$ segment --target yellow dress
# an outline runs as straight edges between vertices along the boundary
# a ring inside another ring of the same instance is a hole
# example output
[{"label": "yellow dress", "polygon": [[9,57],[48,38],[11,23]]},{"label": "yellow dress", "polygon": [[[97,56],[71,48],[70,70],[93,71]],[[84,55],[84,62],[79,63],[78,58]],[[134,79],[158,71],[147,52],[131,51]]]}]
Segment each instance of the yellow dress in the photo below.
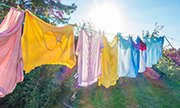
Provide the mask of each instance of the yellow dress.
[{"label": "yellow dress", "polygon": [[118,40],[117,36],[115,36],[113,42],[111,43],[108,42],[106,37],[103,34],[103,37],[104,49],[102,49],[101,62],[102,71],[102,75],[103,76],[99,77],[99,86],[104,85],[107,89],[110,86],[117,84],[116,83],[117,78],[118,80]]},{"label": "yellow dress", "polygon": [[73,26],[69,25],[67,25],[63,27],[56,27],[49,24],[43,21],[34,15],[29,11],[25,9],[26,14],[24,28],[24,30],[22,38],[22,48],[24,63],[24,69],[26,73],[28,73],[33,69],[38,66],[40,66],[44,64],[58,64],[65,65],[70,68],[71,68],[76,64],[74,42],[74,35]]}]

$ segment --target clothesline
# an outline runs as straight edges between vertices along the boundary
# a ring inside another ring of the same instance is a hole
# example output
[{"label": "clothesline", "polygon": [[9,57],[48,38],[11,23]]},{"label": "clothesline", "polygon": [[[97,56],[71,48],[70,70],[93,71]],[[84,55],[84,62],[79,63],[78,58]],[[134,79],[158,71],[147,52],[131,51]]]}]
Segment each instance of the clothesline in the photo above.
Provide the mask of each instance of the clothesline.
[{"label": "clothesline", "polygon": [[[62,22],[64,24],[69,24],[60,20],[55,19],[48,17],[37,14],[34,14],[33,12],[33,14],[42,18],[46,18],[54,21]],[[180,40],[172,38],[173,37],[165,36],[173,40],[178,41],[180,42]],[[12,7],[1,3],[0,4],[2,6],[4,6],[10,8]],[[116,34],[109,33],[105,33],[105,34],[114,35],[115,37]],[[130,37],[128,36],[122,36],[125,37]],[[133,38],[134,38],[134,37],[133,36]]]},{"label": "clothesline", "polygon": [[172,40],[180,42],[180,40],[167,36],[165,36],[171,39]]},{"label": "clothesline", "polygon": [[[33,12],[33,14],[42,18],[50,19],[51,20],[60,22],[64,24],[69,24],[66,22],[64,22],[60,20],[55,19],[48,17],[37,14],[34,14]],[[12,7],[1,3],[0,4],[2,6],[4,6],[10,8]]]},{"label": "clothesline", "polygon": [[[10,8],[9,12],[6,16],[1,25],[0,28],[4,30],[0,35],[1,39],[0,37],[0,48],[3,51],[1,55],[3,54],[2,58],[0,61],[2,65],[0,67],[0,73],[7,77],[0,76],[0,79],[4,79],[0,83],[0,97],[3,97],[8,94],[12,92],[15,87],[17,82],[23,81],[24,77],[23,69],[27,74],[36,67],[46,64],[54,64],[65,65],[71,69],[78,63],[78,82],[79,86],[88,86],[93,84],[99,80],[99,86],[103,85],[107,88],[116,84],[116,80],[120,77],[128,77],[135,78],[138,73],[146,72],[146,67],[152,67],[152,65],[157,63],[162,56],[162,49],[164,41],[164,37],[153,37],[149,40],[145,36],[146,42],[145,44],[139,37],[134,42],[132,38],[126,40],[122,37],[120,33],[117,33],[117,38],[115,35],[113,42],[111,43],[108,42],[106,36],[104,36],[99,33],[88,35],[87,30],[81,29],[78,40],[75,53],[74,30],[74,27],[69,24],[63,27],[55,27],[45,22],[36,16],[28,10],[25,10],[25,13],[14,8]],[[26,14],[25,21],[23,29],[23,33],[21,37],[22,23],[24,18],[24,14]],[[76,62],[76,58],[75,54],[78,56],[78,61],[82,61],[80,62]],[[15,44],[8,44],[13,42]],[[6,61],[13,61],[12,63]],[[118,36],[120,40],[117,40]],[[8,38],[11,36],[13,38]],[[13,20],[17,19],[17,21]]]},{"label": "clothesline", "polygon": [[[168,37],[164,36],[167,41],[172,48],[174,48],[170,42],[167,38]],[[176,50],[175,51],[176,53],[179,58],[180,58],[180,56]]]},{"label": "clothesline", "polygon": [[[44,16],[38,14],[34,14],[33,12],[33,14],[42,18],[46,18],[54,21],[62,22],[64,24],[69,24],[62,21],[55,19]],[[171,39],[172,40],[174,40],[180,42],[180,40],[172,38],[173,37],[165,36],[167,37]],[[1,3],[0,4],[0,5],[10,8],[12,7]],[[174,48],[171,43],[167,40],[167,38],[166,39],[168,43],[169,43],[172,48]],[[114,35],[115,36],[117,34],[108,33],[104,33],[110,35]],[[179,58],[180,58],[179,54],[177,54]],[[130,37],[128,36],[122,36],[125,37]],[[135,38],[134,36],[133,38]],[[75,25],[76,27],[76,24]]]}]

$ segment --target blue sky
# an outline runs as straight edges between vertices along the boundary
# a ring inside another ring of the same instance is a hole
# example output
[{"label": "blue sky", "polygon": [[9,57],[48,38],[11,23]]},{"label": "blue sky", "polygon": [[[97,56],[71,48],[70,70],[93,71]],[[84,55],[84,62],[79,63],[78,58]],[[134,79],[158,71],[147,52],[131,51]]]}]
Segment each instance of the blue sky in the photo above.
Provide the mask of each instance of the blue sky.
[{"label": "blue sky", "polygon": [[[142,30],[150,30],[150,34],[155,27],[154,25],[156,21],[160,25],[164,25],[164,27],[162,31],[160,31],[160,35],[163,35],[171,37],[179,40],[179,41],[175,41],[170,39],[169,40],[175,48],[180,48],[180,4],[180,0],[62,0],[62,3],[66,4],[70,4],[75,3],[78,7],[76,11],[71,15],[71,19],[69,23],[82,23],[82,20],[91,20],[97,28],[97,30],[103,30],[108,33],[114,34],[118,34],[116,33],[121,31],[122,35],[128,35],[130,34],[134,36],[140,35],[141,37],[142,33]],[[109,38],[113,38],[113,36],[109,36]],[[165,45],[167,45],[167,42],[165,42]]]}]

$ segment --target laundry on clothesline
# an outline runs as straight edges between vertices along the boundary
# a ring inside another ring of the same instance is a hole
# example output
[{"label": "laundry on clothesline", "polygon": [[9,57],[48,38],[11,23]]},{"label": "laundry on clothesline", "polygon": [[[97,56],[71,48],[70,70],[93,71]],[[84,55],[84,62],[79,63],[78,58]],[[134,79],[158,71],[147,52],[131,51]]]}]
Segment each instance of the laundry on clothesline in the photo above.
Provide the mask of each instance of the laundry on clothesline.
[{"label": "laundry on clothesline", "polygon": [[80,32],[78,41],[76,51],[77,56],[78,54],[78,85],[81,86],[86,86],[91,85],[96,82],[98,81],[98,76],[99,78],[102,74],[101,67],[101,58],[102,48],[104,48],[104,46],[101,33],[97,32],[95,32],[91,34],[88,33],[86,29],[81,29]]},{"label": "laundry on clothesline", "polygon": [[3,97],[8,94],[12,92],[16,86],[16,83],[19,82],[23,81],[24,78],[23,67],[22,51],[21,46],[21,34],[22,22],[24,17],[24,13],[22,10],[22,12],[17,9],[12,7],[8,13],[5,17],[3,21],[0,26],[0,97]]},{"label": "laundry on clothesline", "polygon": [[[71,68],[76,64],[76,59],[75,54],[79,57],[77,62],[78,66],[78,72],[73,76],[78,79],[78,86],[86,87],[93,84],[99,80],[98,84],[99,86],[103,85],[107,88],[111,86],[115,85],[119,77],[128,77],[135,78],[138,74],[146,71],[146,67],[152,67],[152,65],[157,63],[162,56],[163,47],[164,41],[164,37],[141,38],[137,37],[135,41],[130,35],[126,39],[119,33],[116,35],[114,35],[114,39],[112,42],[108,42],[107,38],[105,33],[94,31],[88,32],[86,28],[82,27],[80,31],[77,47],[75,52],[74,25],[69,24],[63,27],[56,27],[48,24],[27,10],[25,10],[26,15],[25,17],[24,30],[21,38],[21,31],[22,23],[24,16],[24,11],[20,11],[12,7],[0,26],[0,92],[0,97],[3,97],[7,94],[11,93],[14,89],[17,82],[23,81],[24,77],[23,68],[25,71],[25,73],[29,73],[33,69],[38,66],[46,64],[57,64],[64,65]],[[22,37],[22,43],[20,42]]]},{"label": "laundry on clothesline", "polygon": [[26,73],[28,73],[33,69],[38,66],[40,66],[44,64],[59,64],[64,65],[70,68],[71,68],[76,64],[74,43],[74,27],[70,25],[67,25],[63,27],[56,27],[48,24],[43,21],[34,15],[29,11],[25,9],[26,14],[24,28],[24,30],[22,38],[22,47],[24,62],[24,69]]},{"label": "laundry on clothesline", "polygon": [[108,41],[105,35],[106,34],[103,34],[103,38],[104,48],[102,49],[101,62],[102,71],[102,75],[103,76],[99,77],[99,81],[98,85],[100,86],[101,85],[105,86],[107,88],[116,84],[116,82],[118,79],[118,38],[119,37],[115,36],[113,41],[110,44]]}]

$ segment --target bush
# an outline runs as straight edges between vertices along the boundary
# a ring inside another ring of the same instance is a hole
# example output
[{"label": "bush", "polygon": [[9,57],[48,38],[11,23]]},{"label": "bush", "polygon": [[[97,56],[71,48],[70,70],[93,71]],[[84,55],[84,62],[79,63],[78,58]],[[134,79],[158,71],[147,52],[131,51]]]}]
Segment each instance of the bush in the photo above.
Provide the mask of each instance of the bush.
[{"label": "bush", "polygon": [[156,68],[162,72],[169,78],[174,82],[175,82],[175,83],[180,85],[180,67],[176,64],[175,63],[172,59],[167,56],[163,56],[159,61],[158,64],[154,65]]},{"label": "bush", "polygon": [[46,108],[54,105],[59,101],[59,97],[62,93],[64,90],[62,89],[66,89],[61,82],[59,77],[62,71],[65,67],[58,65],[43,65],[45,66],[41,66],[33,70],[28,74],[25,74],[24,81],[20,83],[18,83],[14,91],[8,95],[3,98],[0,99],[0,106],[1,108],[5,107],[14,108],[23,108],[23,107],[27,108],[31,107],[32,108],[37,108],[41,107],[42,108]]}]

